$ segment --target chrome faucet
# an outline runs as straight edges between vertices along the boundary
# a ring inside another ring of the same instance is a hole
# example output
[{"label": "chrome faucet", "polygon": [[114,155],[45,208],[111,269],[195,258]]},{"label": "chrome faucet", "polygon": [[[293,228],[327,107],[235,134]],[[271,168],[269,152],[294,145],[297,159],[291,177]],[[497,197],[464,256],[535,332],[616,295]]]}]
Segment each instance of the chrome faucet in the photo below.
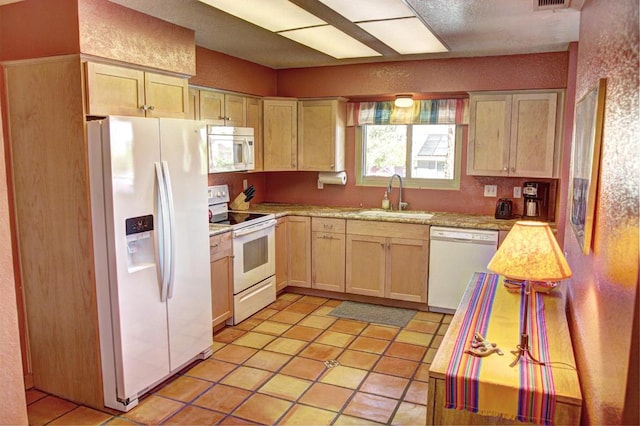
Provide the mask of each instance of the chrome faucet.
[{"label": "chrome faucet", "polygon": [[[393,174],[390,178],[388,186],[387,192],[390,196],[392,189],[393,178],[397,176],[399,183],[399,192],[398,207],[398,211],[401,211],[407,208],[408,204],[409,203],[403,202],[402,201],[402,194],[403,182],[402,177],[398,174]],[[392,211],[393,209],[393,204],[391,203],[390,203]]]}]

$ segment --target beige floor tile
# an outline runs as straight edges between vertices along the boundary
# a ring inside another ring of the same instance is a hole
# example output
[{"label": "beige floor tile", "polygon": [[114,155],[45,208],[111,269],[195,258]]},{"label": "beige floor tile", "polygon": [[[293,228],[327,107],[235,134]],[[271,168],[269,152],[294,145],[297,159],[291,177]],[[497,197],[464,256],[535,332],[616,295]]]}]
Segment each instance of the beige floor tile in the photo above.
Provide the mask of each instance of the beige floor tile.
[{"label": "beige floor tile", "polygon": [[391,423],[394,425],[412,425],[425,424],[426,420],[426,406],[406,402],[402,402],[396,413],[393,418]]},{"label": "beige floor tile", "polygon": [[315,380],[326,370],[326,366],[321,361],[300,357],[294,357],[281,371],[281,373],[291,376],[309,380]]},{"label": "beige floor tile", "polygon": [[410,380],[404,378],[392,376],[385,374],[371,372],[366,378],[362,385],[360,386],[359,391],[383,396],[396,399],[400,399],[402,396]]},{"label": "beige floor tile", "polygon": [[435,356],[437,352],[437,349],[432,348],[428,348],[427,351],[423,360],[423,362],[430,363],[432,363]]},{"label": "beige floor tile", "polygon": [[190,402],[212,385],[211,382],[186,376],[181,376],[164,386],[155,393],[158,395],[184,402]]},{"label": "beige floor tile", "polygon": [[298,301],[288,306],[283,310],[287,311],[301,313],[307,315],[314,311],[318,308],[318,304],[306,303]]},{"label": "beige floor tile", "polygon": [[242,365],[258,368],[275,372],[288,362],[292,357],[288,355],[264,350],[261,350],[254,355]]},{"label": "beige floor tile", "polygon": [[248,390],[255,390],[258,388],[272,376],[271,372],[249,367],[241,366],[223,379],[220,383]]},{"label": "beige floor tile", "polygon": [[344,349],[340,348],[316,343],[311,343],[298,354],[299,356],[307,358],[316,359],[314,360],[324,361],[336,359]]},{"label": "beige floor tile", "polygon": [[437,335],[439,335],[444,336],[449,327],[450,324],[441,324],[437,331]]},{"label": "beige floor tile", "polygon": [[445,324],[450,324],[453,318],[453,315],[451,315],[447,314],[447,316],[446,314],[442,320],[442,323]]},{"label": "beige floor tile", "polygon": [[417,332],[435,334],[439,327],[439,323],[428,321],[419,320],[413,319],[403,328],[406,330],[415,331]]},{"label": "beige floor tile", "polygon": [[316,338],[315,342],[343,348],[347,346],[355,339],[354,335],[327,330],[321,334],[318,338]]},{"label": "beige floor tile", "polygon": [[221,413],[219,413],[191,405],[184,408],[168,419],[164,424],[171,425],[182,425],[186,426],[197,425],[216,425],[223,419],[225,415]]},{"label": "beige floor tile", "polygon": [[260,324],[255,327],[252,331],[254,332],[267,334],[279,336],[288,330],[292,326],[289,324],[266,320]]},{"label": "beige floor tile", "polygon": [[278,299],[288,300],[293,302],[300,299],[304,296],[292,293],[285,293],[278,296]]},{"label": "beige floor tile", "polygon": [[30,425],[42,425],[47,423],[58,417],[71,411],[78,406],[74,403],[49,395],[27,406],[27,412]]},{"label": "beige floor tile", "polygon": [[237,409],[233,413],[234,416],[257,422],[262,424],[271,425],[276,424],[277,420],[293,405],[293,403],[277,398],[257,393],[253,395]]},{"label": "beige floor tile", "polygon": [[213,353],[217,352],[217,351],[226,346],[226,343],[222,342],[218,342],[214,341],[211,347]]},{"label": "beige floor tile", "polygon": [[444,314],[432,312],[427,312],[419,311],[421,312],[417,312],[413,319],[428,321],[439,323],[445,316]]},{"label": "beige floor tile", "polygon": [[325,306],[336,307],[340,305],[340,304],[344,301],[335,299],[331,299],[324,303]]},{"label": "beige floor tile", "polygon": [[430,345],[430,347],[435,349],[439,348],[440,345],[443,340],[444,336],[442,335],[435,335]]},{"label": "beige floor tile", "polygon": [[390,419],[391,415],[400,401],[393,399],[384,397],[360,392],[357,392],[356,394],[343,411],[344,414],[367,419],[383,423],[387,423]]},{"label": "beige floor tile", "polygon": [[102,412],[83,406],[79,406],[61,417],[58,418],[47,424],[54,425],[101,425],[113,417],[109,414]]},{"label": "beige floor tile", "polygon": [[415,373],[414,378],[421,381],[428,382],[429,378],[429,371],[428,371],[431,364],[425,363],[421,363]]},{"label": "beige floor tile", "polygon": [[238,366],[238,365],[214,359],[209,359],[198,364],[186,372],[185,375],[207,380],[215,383]]},{"label": "beige floor tile", "polygon": [[349,349],[381,354],[385,351],[389,344],[389,341],[385,340],[367,337],[359,336],[350,344]]},{"label": "beige floor tile", "polygon": [[213,339],[217,342],[230,343],[241,336],[247,332],[241,329],[235,328],[230,328],[228,327],[221,330],[213,335]]},{"label": "beige floor tile", "polygon": [[396,341],[406,343],[428,347],[434,335],[431,334],[422,333],[411,331],[405,330],[401,330],[398,334],[395,339]]},{"label": "beige floor tile", "polygon": [[296,325],[293,326],[283,334],[283,338],[284,337],[307,341],[312,341],[324,331],[321,329]]},{"label": "beige floor tile", "polygon": [[273,352],[282,353],[290,355],[295,355],[299,353],[309,342],[293,339],[281,337],[275,339],[265,347],[265,349]]},{"label": "beige floor tile", "polygon": [[379,425],[383,423],[363,419],[342,414],[334,421],[334,425],[339,426],[360,426]]},{"label": "beige floor tile", "polygon": [[347,349],[337,358],[341,365],[353,367],[370,370],[376,363],[379,359],[380,355],[372,353],[365,352]]},{"label": "beige floor tile", "polygon": [[172,415],[185,406],[185,404],[155,395],[150,395],[139,403],[137,406],[127,413],[122,414],[123,417],[134,421],[140,423],[153,425],[158,424]]},{"label": "beige floor tile", "polygon": [[420,363],[416,361],[407,360],[399,358],[383,356],[378,362],[374,368],[373,371],[406,378],[411,378],[414,374]]},{"label": "beige floor tile", "polygon": [[332,324],[336,321],[336,318],[332,317],[310,315],[300,321],[298,325],[301,325],[316,328],[322,329],[326,329]]},{"label": "beige floor tile", "polygon": [[276,301],[269,305],[269,308],[278,310],[282,310],[294,303],[293,301],[282,299],[277,299]]},{"label": "beige floor tile", "polygon": [[26,392],[26,404],[30,404],[34,402],[47,396],[47,394],[36,389],[32,388],[33,389],[28,389]]},{"label": "beige floor tile", "polygon": [[329,330],[337,332],[346,333],[356,335],[360,334],[363,330],[367,327],[368,323],[364,322],[347,319],[339,319],[332,324]]},{"label": "beige floor tile", "polygon": [[328,301],[329,301],[329,299],[322,297],[305,295],[300,299],[298,300],[301,302],[318,305],[322,305]]},{"label": "beige floor tile", "polygon": [[346,389],[346,388],[323,383],[314,383],[303,396],[298,400],[302,403],[329,410],[338,412],[343,408],[345,404],[353,394],[355,390]]},{"label": "beige floor tile", "polygon": [[333,420],[337,415],[337,413],[313,407],[309,407],[304,405],[296,405],[289,410],[285,417],[281,420],[280,424],[293,425],[302,425],[306,426],[311,425],[330,425]]},{"label": "beige floor tile", "polygon": [[279,311],[269,319],[272,321],[280,322],[288,324],[296,324],[305,317],[305,314],[296,312],[288,311]]},{"label": "beige floor tile", "polygon": [[389,340],[393,339],[397,335],[401,328],[396,327],[384,326],[374,324],[370,324],[362,331],[361,335],[367,337]]},{"label": "beige floor tile", "polygon": [[283,374],[276,374],[259,389],[259,393],[267,394],[276,397],[292,401],[295,401],[308,389],[312,382],[308,380],[305,380]]},{"label": "beige floor tile", "polygon": [[335,309],[333,308],[335,307],[327,306],[321,306],[317,308],[319,309],[314,310],[311,314],[313,315],[320,316],[326,316]]},{"label": "beige floor tile", "polygon": [[231,416],[227,416],[218,424],[222,426],[227,425],[231,426],[256,425],[260,425],[260,423],[253,422],[245,419],[240,419],[242,418]]},{"label": "beige floor tile", "polygon": [[262,320],[251,317],[234,326],[234,328],[247,331],[251,330],[262,322]]},{"label": "beige floor tile", "polygon": [[194,405],[206,408],[227,414],[232,412],[244,401],[251,395],[251,392],[247,390],[219,384],[214,386],[193,402]]},{"label": "beige floor tile", "polygon": [[268,319],[279,312],[281,312],[277,309],[267,308],[265,308],[260,311],[253,315],[252,315],[251,319],[260,320],[264,320]]},{"label": "beige floor tile", "polygon": [[427,399],[428,383],[416,380],[413,380],[410,384],[409,388],[407,392],[403,398],[404,401],[419,404],[426,405]]},{"label": "beige floor tile", "polygon": [[254,331],[250,331],[245,334],[234,341],[233,344],[236,345],[243,346],[251,348],[260,349],[264,347],[269,343],[276,338],[275,336],[268,334],[259,333]]},{"label": "beige floor tile", "polygon": [[241,364],[257,352],[256,348],[251,348],[237,345],[233,344],[229,344],[212,355],[210,359],[214,359],[218,360],[237,364]]},{"label": "beige floor tile", "polygon": [[391,356],[411,360],[417,361],[421,361],[426,353],[427,348],[423,346],[409,344],[407,343],[397,342],[393,341],[389,346],[385,352],[385,356]]},{"label": "beige floor tile", "polygon": [[124,426],[138,426],[139,424],[133,421],[120,416],[115,416],[117,417],[113,417],[109,420],[104,423],[105,425]]},{"label": "beige floor tile", "polygon": [[345,387],[351,389],[356,389],[364,379],[368,373],[366,370],[357,369],[352,367],[338,366],[327,370],[321,377],[320,382]]}]

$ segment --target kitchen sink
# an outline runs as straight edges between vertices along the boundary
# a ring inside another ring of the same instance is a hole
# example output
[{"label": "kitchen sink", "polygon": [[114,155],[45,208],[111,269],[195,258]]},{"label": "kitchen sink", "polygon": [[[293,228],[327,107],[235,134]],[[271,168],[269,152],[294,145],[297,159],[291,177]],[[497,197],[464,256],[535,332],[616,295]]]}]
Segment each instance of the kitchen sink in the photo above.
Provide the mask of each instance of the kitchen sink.
[{"label": "kitchen sink", "polygon": [[358,213],[363,216],[379,217],[396,218],[408,218],[421,219],[425,220],[427,219],[431,219],[434,215],[430,213],[426,213],[406,211],[395,211],[373,210],[365,210]]}]

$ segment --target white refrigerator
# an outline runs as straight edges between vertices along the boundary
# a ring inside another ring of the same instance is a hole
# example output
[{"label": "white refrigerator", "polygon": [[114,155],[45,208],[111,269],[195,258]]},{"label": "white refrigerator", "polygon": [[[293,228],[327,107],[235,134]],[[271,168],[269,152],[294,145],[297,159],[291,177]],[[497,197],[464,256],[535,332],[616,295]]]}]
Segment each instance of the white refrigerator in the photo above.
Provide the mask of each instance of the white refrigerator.
[{"label": "white refrigerator", "polygon": [[208,357],[211,353],[212,337],[212,320],[208,230],[206,129],[204,123],[192,120],[145,118],[111,116],[101,120],[87,123],[93,235],[93,251],[95,263],[103,385],[105,406],[126,412],[137,405],[139,396],[195,359]]}]

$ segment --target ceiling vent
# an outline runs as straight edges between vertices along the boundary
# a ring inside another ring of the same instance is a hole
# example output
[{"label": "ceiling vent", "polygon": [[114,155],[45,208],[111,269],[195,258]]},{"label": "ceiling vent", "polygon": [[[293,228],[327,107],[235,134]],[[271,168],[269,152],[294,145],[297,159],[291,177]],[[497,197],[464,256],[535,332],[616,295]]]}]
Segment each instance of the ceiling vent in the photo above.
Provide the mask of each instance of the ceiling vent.
[{"label": "ceiling vent", "polygon": [[559,9],[564,9],[569,7],[570,0],[532,0],[533,6],[534,11],[552,10]]}]

